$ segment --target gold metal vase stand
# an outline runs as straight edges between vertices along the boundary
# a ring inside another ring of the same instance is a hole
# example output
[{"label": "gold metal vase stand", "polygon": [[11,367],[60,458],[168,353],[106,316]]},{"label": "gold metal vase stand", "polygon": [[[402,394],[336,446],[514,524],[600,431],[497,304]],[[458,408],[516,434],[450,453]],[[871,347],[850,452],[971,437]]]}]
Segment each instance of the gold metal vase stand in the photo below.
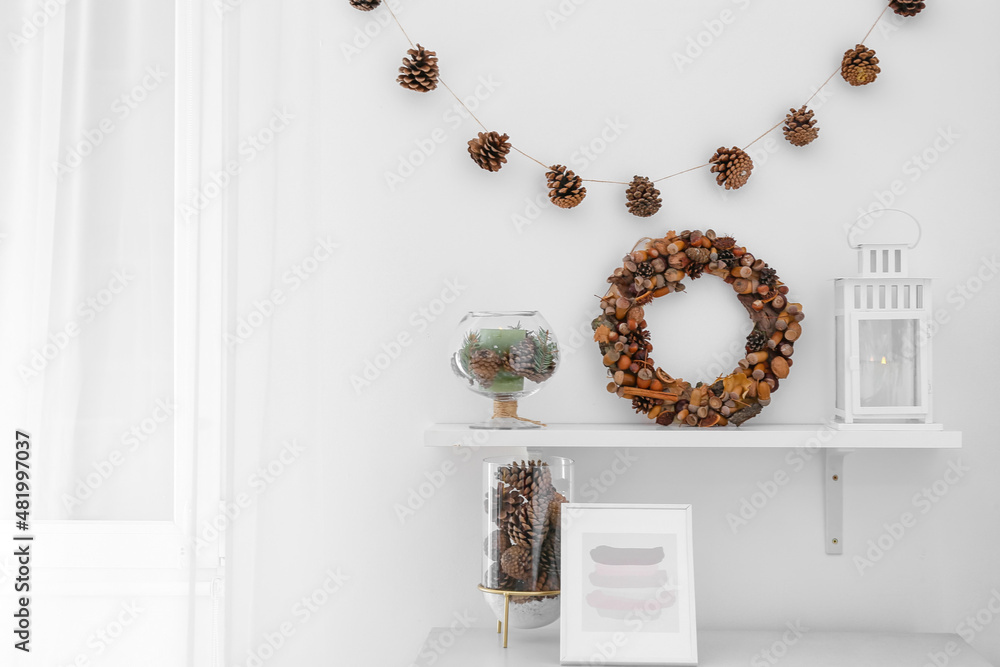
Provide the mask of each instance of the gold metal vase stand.
[{"label": "gold metal vase stand", "polygon": [[504,596],[504,604],[503,621],[497,620],[497,633],[503,632],[503,648],[507,648],[508,644],[508,631],[509,627],[508,623],[510,599],[512,597],[536,597],[540,598],[560,595],[560,590],[535,592],[533,591],[511,591],[487,588],[482,585],[478,585],[478,589],[485,593],[500,595]]}]

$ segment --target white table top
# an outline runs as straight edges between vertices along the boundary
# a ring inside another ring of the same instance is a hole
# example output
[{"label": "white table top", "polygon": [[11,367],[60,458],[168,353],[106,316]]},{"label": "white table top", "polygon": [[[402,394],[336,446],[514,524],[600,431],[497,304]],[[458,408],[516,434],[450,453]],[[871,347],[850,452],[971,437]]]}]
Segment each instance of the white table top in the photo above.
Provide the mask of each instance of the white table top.
[{"label": "white table top", "polygon": [[[939,661],[946,659],[948,667],[992,667],[989,663],[955,634],[930,634],[824,632],[810,629],[774,663],[784,667],[917,667],[934,663],[930,655],[939,654]],[[559,665],[558,622],[540,630],[519,630],[511,627],[507,649],[503,649],[501,637],[494,630],[479,628],[466,629],[461,635],[447,628],[432,629],[423,648],[413,663],[413,667],[435,666],[440,667],[550,667]],[[761,652],[781,640],[783,630],[773,631],[702,631],[698,633],[699,667],[746,667],[754,664],[771,665]],[[950,648],[952,655],[944,653]]]}]

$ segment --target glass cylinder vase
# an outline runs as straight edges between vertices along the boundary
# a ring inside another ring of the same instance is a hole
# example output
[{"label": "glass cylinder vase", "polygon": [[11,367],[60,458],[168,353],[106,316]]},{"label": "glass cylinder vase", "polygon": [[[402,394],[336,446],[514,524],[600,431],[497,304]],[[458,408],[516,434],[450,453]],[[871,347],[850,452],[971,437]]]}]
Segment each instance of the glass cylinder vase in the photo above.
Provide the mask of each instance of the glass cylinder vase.
[{"label": "glass cylinder vase", "polygon": [[501,621],[504,613],[504,591],[531,592],[539,595],[527,596],[510,596],[508,624],[516,628],[539,628],[551,623],[559,617],[559,594],[545,595],[546,591],[560,591],[561,508],[563,504],[572,500],[573,476],[573,460],[561,457],[547,457],[539,460],[515,461],[508,457],[485,458],[483,466],[484,508],[483,587],[497,592],[484,592],[485,600]]}]

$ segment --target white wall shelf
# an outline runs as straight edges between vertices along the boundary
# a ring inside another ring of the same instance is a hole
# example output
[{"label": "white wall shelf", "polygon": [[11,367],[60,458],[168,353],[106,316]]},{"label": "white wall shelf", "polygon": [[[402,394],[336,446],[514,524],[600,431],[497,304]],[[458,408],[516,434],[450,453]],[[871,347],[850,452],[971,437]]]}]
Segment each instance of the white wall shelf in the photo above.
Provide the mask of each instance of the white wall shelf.
[{"label": "white wall shelf", "polygon": [[[990,667],[990,663],[956,634],[906,633],[825,632],[811,629],[782,650],[780,661],[781,667],[837,667],[865,665],[884,667],[910,667],[932,663],[931,656],[936,658],[938,664],[954,667]],[[433,628],[413,664],[441,667],[498,667],[516,665],[520,667],[556,667],[560,664],[558,628],[557,624],[537,630],[511,630],[508,649],[504,649],[495,630],[480,628],[465,628],[456,623],[450,628]],[[783,629],[775,631],[698,631],[699,667],[744,667],[749,664],[773,665],[779,662],[774,653],[766,656],[762,652],[794,636]]]},{"label": "white wall shelf", "polygon": [[749,424],[736,428],[661,428],[645,424],[553,424],[541,429],[509,430],[487,430],[471,429],[468,424],[435,424],[424,431],[424,445],[434,447],[473,446],[478,448],[525,447],[532,459],[554,449],[617,447],[640,448],[774,448],[824,450],[825,548],[827,554],[840,556],[843,552],[844,490],[844,458],[850,452],[862,449],[954,449],[962,447],[962,432],[942,430],[941,426],[888,428],[884,425],[869,427],[854,425],[841,431],[828,424],[800,424],[778,425]]},{"label": "white wall shelf", "polygon": [[600,424],[564,423],[551,425],[542,429],[520,430],[473,430],[466,424],[435,424],[425,430],[424,445],[431,446],[525,447],[531,449],[613,447],[652,448],[791,448],[806,447],[830,449],[891,449],[959,448],[962,444],[961,432],[944,430],[916,429],[853,428],[849,430],[835,430],[827,424],[747,425],[736,428],[655,427],[649,424]]}]

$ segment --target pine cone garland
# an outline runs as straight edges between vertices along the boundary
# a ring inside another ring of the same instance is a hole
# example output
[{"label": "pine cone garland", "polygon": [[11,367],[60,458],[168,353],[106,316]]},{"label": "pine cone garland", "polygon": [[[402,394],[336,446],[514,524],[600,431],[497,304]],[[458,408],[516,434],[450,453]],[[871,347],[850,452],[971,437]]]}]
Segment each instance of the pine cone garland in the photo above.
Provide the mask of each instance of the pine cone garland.
[{"label": "pine cone garland", "polygon": [[815,113],[804,105],[798,110],[790,109],[790,113],[786,115],[785,125],[783,131],[786,139],[793,145],[799,147],[807,145],[817,138],[818,134],[819,128],[815,127],[816,121],[813,117]]},{"label": "pine cone garland", "polygon": [[439,72],[438,60],[436,56],[436,52],[427,50],[418,43],[415,49],[408,50],[408,57],[403,57],[403,66],[398,69],[400,73],[396,80],[402,87],[419,92],[429,92],[437,87]]},{"label": "pine cone garland", "polygon": [[531,552],[529,548],[520,545],[516,545],[509,548],[502,554],[500,562],[502,571],[509,576],[519,580],[526,582],[532,580],[533,568],[532,570],[533,561]]},{"label": "pine cone garland", "polygon": [[660,192],[648,178],[636,175],[626,192],[626,206],[630,213],[638,217],[650,217],[660,209],[662,202]]},{"label": "pine cone garland", "polygon": [[572,208],[580,204],[586,195],[586,189],[582,184],[582,179],[573,172],[562,165],[553,165],[546,174],[548,186],[550,188],[549,197],[554,204],[562,208]]},{"label": "pine cone garland", "polygon": [[505,156],[511,151],[511,144],[506,140],[510,139],[507,134],[500,134],[494,131],[480,132],[477,137],[468,141],[468,151],[472,159],[483,169],[493,172],[498,171],[507,161]]},{"label": "pine cone garland", "polygon": [[488,349],[478,349],[472,355],[469,365],[472,373],[479,379],[481,384],[491,384],[496,375],[502,367],[502,360],[498,354],[492,350]]},{"label": "pine cone garland", "polygon": [[913,17],[925,8],[925,3],[921,0],[890,0],[890,8],[898,15],[906,17]]},{"label": "pine cone garland", "polygon": [[376,8],[381,4],[381,0],[350,0],[350,5],[361,11],[370,11]]},{"label": "pine cone garland", "polygon": [[710,160],[712,173],[717,173],[716,179],[718,185],[723,186],[727,189],[737,189],[745,185],[749,178],[753,168],[753,162],[749,155],[737,147],[728,148],[720,147]]},{"label": "pine cone garland", "polygon": [[857,44],[855,48],[846,51],[842,62],[842,76],[851,86],[859,86],[866,85],[874,81],[881,70],[878,66],[879,61],[874,50],[869,49],[862,44]]}]

